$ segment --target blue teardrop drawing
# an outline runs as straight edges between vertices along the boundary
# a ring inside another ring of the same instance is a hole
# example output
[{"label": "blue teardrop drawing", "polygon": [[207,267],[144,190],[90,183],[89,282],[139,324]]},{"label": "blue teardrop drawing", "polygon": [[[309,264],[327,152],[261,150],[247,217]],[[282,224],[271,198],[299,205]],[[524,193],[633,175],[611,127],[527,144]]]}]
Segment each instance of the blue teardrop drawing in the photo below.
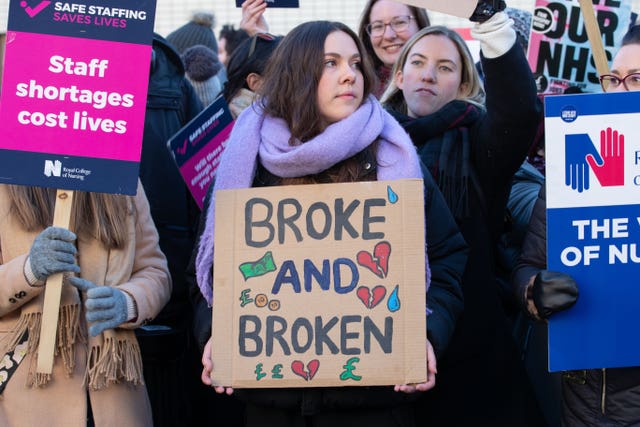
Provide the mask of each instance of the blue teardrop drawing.
[{"label": "blue teardrop drawing", "polygon": [[400,300],[398,295],[399,289],[399,285],[396,285],[394,289],[390,295],[387,301],[387,306],[390,312],[395,312],[399,310],[401,305]]},{"label": "blue teardrop drawing", "polygon": [[398,200],[398,195],[392,190],[390,186],[387,186],[388,198],[388,199],[391,204],[395,204]]}]

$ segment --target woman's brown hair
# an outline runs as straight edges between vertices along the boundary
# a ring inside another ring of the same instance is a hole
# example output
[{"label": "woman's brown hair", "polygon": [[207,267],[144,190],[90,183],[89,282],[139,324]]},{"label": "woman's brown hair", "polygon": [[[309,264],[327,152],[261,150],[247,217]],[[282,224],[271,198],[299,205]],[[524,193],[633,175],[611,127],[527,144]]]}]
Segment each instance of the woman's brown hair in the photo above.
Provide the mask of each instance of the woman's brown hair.
[{"label": "woman's brown hair", "polygon": [[[132,213],[134,206],[130,197],[118,195],[75,191],[72,207],[70,229],[79,235],[89,235],[99,241],[106,247],[110,249],[122,248],[128,238],[126,223],[126,217]],[[11,206],[12,213],[27,231],[33,231],[46,228],[52,224],[55,200],[56,190],[38,187],[9,185],[8,189],[12,205]]]},{"label": "woman's brown hair", "polygon": [[354,40],[362,58],[360,65],[364,84],[363,103],[375,86],[375,76],[371,64],[367,59],[361,42],[353,31],[343,23],[326,21],[312,21],[297,26],[284,37],[267,63],[264,75],[264,81],[260,91],[262,96],[261,105],[267,115],[283,119],[291,132],[291,144],[296,139],[305,142],[320,134],[324,129],[317,99],[318,85],[324,69],[324,46],[327,36],[334,31],[344,32]]}]

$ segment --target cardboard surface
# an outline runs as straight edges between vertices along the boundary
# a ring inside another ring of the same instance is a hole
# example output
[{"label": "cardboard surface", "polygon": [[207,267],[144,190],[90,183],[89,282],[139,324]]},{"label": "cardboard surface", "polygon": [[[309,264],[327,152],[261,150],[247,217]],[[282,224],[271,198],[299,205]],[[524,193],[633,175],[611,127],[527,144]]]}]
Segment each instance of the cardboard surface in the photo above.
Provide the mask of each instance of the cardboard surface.
[{"label": "cardboard surface", "polygon": [[444,13],[463,18],[469,18],[473,13],[478,3],[478,0],[399,0],[403,3],[439,12]]},{"label": "cardboard surface", "polygon": [[212,375],[214,384],[239,388],[389,385],[426,381],[426,347],[424,205],[422,179],[381,182],[287,186],[217,191],[216,196],[216,222],[214,272]]},{"label": "cardboard surface", "polygon": [[579,297],[573,308],[554,314],[549,320],[549,367],[551,371],[633,366],[640,366],[640,343],[637,339],[638,300],[640,296],[638,277],[640,273],[640,167],[640,141],[636,126],[640,118],[640,92],[618,93],[553,96],[545,98],[547,221],[548,269],[570,274],[578,284]]}]

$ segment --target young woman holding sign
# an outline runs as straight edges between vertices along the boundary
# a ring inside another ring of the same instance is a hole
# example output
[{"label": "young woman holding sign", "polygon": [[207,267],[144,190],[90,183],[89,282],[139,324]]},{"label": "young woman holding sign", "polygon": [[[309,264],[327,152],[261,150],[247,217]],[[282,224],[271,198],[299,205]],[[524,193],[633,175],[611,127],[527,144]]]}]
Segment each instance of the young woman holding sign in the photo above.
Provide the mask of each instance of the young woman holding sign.
[{"label": "young woman holding sign", "polygon": [[[408,136],[371,95],[374,78],[358,37],[345,24],[323,21],[304,23],[295,28],[282,40],[267,66],[260,102],[246,109],[238,118],[222,158],[213,190],[228,189],[275,185],[349,182],[423,177],[420,162]],[[292,426],[312,422],[314,426],[414,426],[411,403],[416,392],[428,390],[435,386],[436,358],[445,349],[461,307],[458,281],[466,260],[466,248],[454,223],[444,207],[442,197],[427,175],[427,241],[432,277],[426,303],[431,311],[425,341],[428,377],[426,383],[389,387],[353,387],[301,389],[238,390],[235,394],[247,402],[247,426],[273,425]],[[214,220],[214,201],[211,199],[195,262],[198,284],[207,302],[211,305]],[[216,362],[210,358],[210,339],[203,351],[203,383],[211,385],[210,371]],[[235,393],[230,387],[215,387],[217,393]],[[210,325],[211,314],[197,321]]]},{"label": "young woman holding sign", "polygon": [[[70,230],[51,226],[56,190],[35,187],[0,185],[0,344],[3,357],[0,368],[0,426],[35,425],[61,426],[114,425],[152,426],[151,411],[143,379],[142,364],[134,329],[155,316],[169,299],[171,286],[166,260],[158,245],[158,236],[152,221],[144,191],[139,184],[136,197],[74,192]],[[53,371],[50,375],[35,372],[44,297],[47,277],[64,272]]]}]

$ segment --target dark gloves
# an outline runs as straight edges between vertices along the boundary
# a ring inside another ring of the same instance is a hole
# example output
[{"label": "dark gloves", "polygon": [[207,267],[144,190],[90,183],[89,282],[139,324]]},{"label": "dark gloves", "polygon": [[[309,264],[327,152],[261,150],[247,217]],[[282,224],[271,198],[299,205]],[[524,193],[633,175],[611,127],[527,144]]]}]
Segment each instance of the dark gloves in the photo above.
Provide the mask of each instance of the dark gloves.
[{"label": "dark gloves", "polygon": [[64,228],[54,227],[48,227],[39,234],[35,239],[30,250],[29,257],[29,266],[34,277],[39,281],[44,281],[52,274],[64,272],[74,272],[78,273],[80,269],[76,263],[75,256],[77,250],[73,242],[76,240],[76,235],[70,231]]},{"label": "dark gloves", "polygon": [[87,321],[92,324],[89,331],[92,336],[96,336],[107,329],[113,329],[126,322],[128,315],[128,311],[126,299],[124,292],[109,286],[98,286],[91,282],[78,277],[70,277],[68,282],[82,292],[86,292],[86,299],[85,304]]},{"label": "dark gloves", "polygon": [[507,7],[503,0],[479,0],[477,6],[472,15],[469,19],[474,22],[478,22],[482,23],[491,18],[494,14],[503,10]]},{"label": "dark gloves", "polygon": [[546,319],[553,314],[559,311],[565,310],[573,306],[576,302],[579,294],[577,285],[571,276],[564,273],[542,270],[535,277],[532,287],[532,298],[539,317]]}]

